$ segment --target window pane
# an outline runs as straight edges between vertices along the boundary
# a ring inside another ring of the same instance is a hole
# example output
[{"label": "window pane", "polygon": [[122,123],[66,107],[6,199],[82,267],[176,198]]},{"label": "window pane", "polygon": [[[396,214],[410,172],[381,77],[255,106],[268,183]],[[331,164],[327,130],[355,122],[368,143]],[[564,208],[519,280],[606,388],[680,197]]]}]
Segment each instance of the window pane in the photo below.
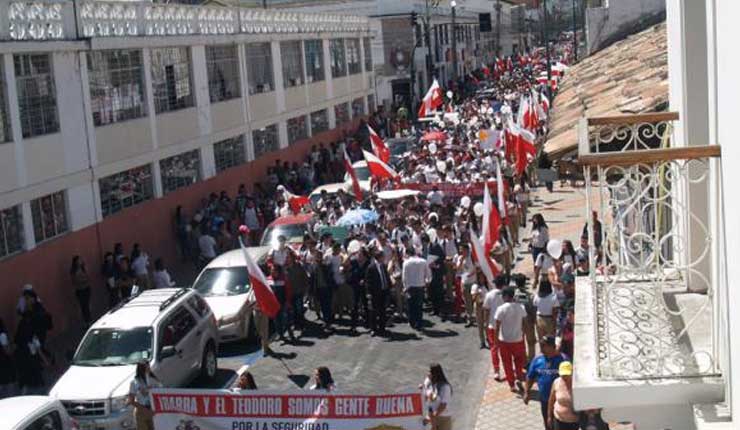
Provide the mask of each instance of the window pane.
[{"label": "window pane", "polygon": [[371,49],[371,38],[363,38],[363,46],[365,58],[365,71],[369,72],[373,70],[372,54]]},{"label": "window pane", "polygon": [[283,69],[284,86],[287,88],[298,86],[303,84],[303,71],[302,50],[300,41],[280,42],[281,57]]},{"label": "window pane", "polygon": [[146,103],[144,99],[143,68],[141,51],[135,50],[120,50],[118,51],[100,51],[88,53],[88,71],[90,88],[91,106],[94,124],[100,126],[142,117],[146,115]]},{"label": "window pane", "polygon": [[8,113],[8,106],[4,68],[2,64],[0,64],[0,143],[12,141],[12,137],[10,121]]},{"label": "window pane", "polygon": [[303,115],[287,120],[288,138],[288,144],[291,145],[295,143],[296,141],[303,140],[308,138],[308,131],[306,119],[306,115]]},{"label": "window pane", "polygon": [[31,201],[31,207],[34,230],[34,234],[36,242],[42,242],[62,234],[68,231],[67,214],[65,195],[64,191],[60,191]]},{"label": "window pane", "polygon": [[125,208],[133,206],[153,198],[153,185],[150,165],[145,165],[102,178],[99,182],[101,201],[101,206],[103,217],[108,216],[120,211]]},{"label": "window pane", "polygon": [[188,186],[200,180],[200,161],[199,150],[194,150],[188,152],[164,159],[160,161],[160,165],[163,193],[167,194],[180,188]]},{"label": "window pane", "polygon": [[347,68],[345,54],[345,45],[343,39],[332,39],[330,42],[330,50],[332,78],[342,77],[347,75]]},{"label": "window pane", "polygon": [[324,66],[323,45],[321,40],[308,40],[304,42],[306,62],[307,80],[308,83],[323,81],[325,79]]},{"label": "window pane", "polygon": [[349,72],[351,74],[356,74],[361,73],[361,61],[360,46],[359,39],[347,39],[346,44],[347,59]]},{"label": "window pane", "polygon": [[365,115],[364,104],[364,102],[363,98],[358,98],[352,101],[352,118],[360,117],[361,116]]},{"label": "window pane", "polygon": [[350,121],[349,107],[349,103],[341,103],[337,105],[336,104],[335,108],[335,113],[336,125],[337,127],[341,125]]},{"label": "window pane", "polygon": [[277,125],[271,125],[262,129],[253,131],[253,137],[254,155],[255,159],[266,153],[280,149],[279,148],[279,140],[277,128]]},{"label": "window pane", "polygon": [[368,108],[368,113],[370,114],[376,112],[375,96],[371,94],[367,96]]},{"label": "window pane", "polygon": [[329,130],[328,112],[326,109],[315,112],[311,113],[310,117],[311,119],[311,129],[314,136],[319,133]]},{"label": "window pane", "polygon": [[255,94],[269,92],[274,89],[273,69],[270,43],[260,43],[256,44],[246,44],[246,57],[248,74],[249,90],[249,94]]},{"label": "window pane", "polygon": [[151,60],[152,88],[154,96],[155,112],[160,113],[187,108],[194,105],[194,100],[191,82],[190,61],[190,53],[188,48],[161,48],[151,50]]},{"label": "window pane", "polygon": [[20,205],[17,205],[0,211],[0,258],[19,252],[23,250],[23,227],[21,210]]},{"label": "window pane", "polygon": [[214,155],[216,166],[216,171],[220,172],[229,168],[242,164],[246,162],[245,148],[243,136],[238,136],[214,144]]},{"label": "window pane", "polygon": [[240,84],[237,46],[233,45],[225,45],[223,46],[206,46],[206,56],[209,85],[210,102],[212,103],[238,98],[240,97]]},{"label": "window pane", "polygon": [[14,63],[18,101],[21,119],[22,133],[24,138],[59,132],[59,125],[56,101],[55,87],[51,63],[51,56],[47,54],[24,54],[22,55],[14,55]]}]

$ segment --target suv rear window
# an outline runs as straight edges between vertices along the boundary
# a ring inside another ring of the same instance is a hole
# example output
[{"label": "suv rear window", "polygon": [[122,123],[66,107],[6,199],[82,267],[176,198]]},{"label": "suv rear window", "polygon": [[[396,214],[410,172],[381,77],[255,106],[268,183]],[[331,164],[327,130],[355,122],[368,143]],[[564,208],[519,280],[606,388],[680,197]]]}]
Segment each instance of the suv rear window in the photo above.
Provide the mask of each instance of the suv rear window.
[{"label": "suv rear window", "polygon": [[162,333],[161,342],[159,350],[166,346],[174,346],[178,344],[197,324],[196,320],[189,310],[183,307],[179,307],[172,315],[168,317],[162,329]]},{"label": "suv rear window", "polygon": [[249,276],[246,267],[234,267],[232,268],[216,268],[206,269],[197,279],[193,288],[201,295],[205,297],[218,296],[233,296],[247,293],[249,289]]}]

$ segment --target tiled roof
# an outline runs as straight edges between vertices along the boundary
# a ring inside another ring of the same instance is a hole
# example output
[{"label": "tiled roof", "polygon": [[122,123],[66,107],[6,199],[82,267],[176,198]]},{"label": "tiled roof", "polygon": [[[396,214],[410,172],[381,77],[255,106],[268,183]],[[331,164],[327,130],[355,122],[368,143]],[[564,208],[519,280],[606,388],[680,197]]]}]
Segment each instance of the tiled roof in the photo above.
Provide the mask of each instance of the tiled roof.
[{"label": "tiled roof", "polygon": [[545,150],[551,158],[559,158],[576,149],[578,136],[577,125],[581,117],[591,117],[652,112],[664,108],[668,101],[668,76],[666,23],[661,23],[639,33],[634,34],[596,53],[570,68],[561,82],[558,94],[554,101],[548,139],[545,145]]}]

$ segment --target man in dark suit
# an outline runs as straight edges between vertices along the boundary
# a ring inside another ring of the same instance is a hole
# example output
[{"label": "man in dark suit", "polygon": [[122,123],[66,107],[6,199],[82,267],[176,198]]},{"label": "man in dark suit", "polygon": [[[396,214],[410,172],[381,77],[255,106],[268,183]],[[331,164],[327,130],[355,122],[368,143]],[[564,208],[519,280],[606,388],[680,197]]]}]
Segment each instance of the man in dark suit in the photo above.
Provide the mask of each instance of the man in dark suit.
[{"label": "man in dark suit", "polygon": [[443,321],[445,318],[442,313],[445,291],[444,281],[445,277],[445,252],[439,241],[435,240],[429,247],[429,256],[433,256],[434,261],[430,263],[430,267],[432,274],[432,279],[429,286],[429,298],[432,305],[434,315],[440,315]]},{"label": "man in dark suit", "polygon": [[383,262],[383,253],[381,249],[374,249],[372,260],[366,269],[365,278],[365,285],[371,297],[370,326],[373,336],[384,335],[386,332],[386,305],[388,294],[390,290],[390,278]]}]

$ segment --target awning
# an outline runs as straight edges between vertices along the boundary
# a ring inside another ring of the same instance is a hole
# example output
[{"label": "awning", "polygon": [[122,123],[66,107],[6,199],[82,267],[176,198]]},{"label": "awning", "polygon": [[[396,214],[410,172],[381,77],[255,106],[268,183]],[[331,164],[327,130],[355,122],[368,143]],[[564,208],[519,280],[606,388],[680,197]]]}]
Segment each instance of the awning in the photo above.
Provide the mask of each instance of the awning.
[{"label": "awning", "polygon": [[560,84],[560,91],[555,99],[551,110],[550,131],[544,149],[551,159],[561,158],[577,150],[578,138],[578,122],[580,118],[644,113],[664,110],[669,102],[666,23],[661,23],[626,38],[602,50],[571,67]]}]

